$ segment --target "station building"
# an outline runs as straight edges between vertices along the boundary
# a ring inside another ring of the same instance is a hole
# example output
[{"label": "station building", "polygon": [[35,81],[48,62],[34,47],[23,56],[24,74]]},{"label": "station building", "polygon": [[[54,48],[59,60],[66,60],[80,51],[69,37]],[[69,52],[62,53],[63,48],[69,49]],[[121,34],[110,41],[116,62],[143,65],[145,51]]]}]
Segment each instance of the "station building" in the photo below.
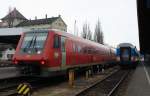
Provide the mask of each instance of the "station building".
[{"label": "station building", "polygon": [[[11,11],[5,16],[1,19],[0,24],[0,49],[4,49],[0,51],[0,56],[1,54],[0,58],[1,60],[6,59],[7,55],[8,57],[12,57],[13,56],[8,56],[10,53],[13,54],[15,49],[11,46],[6,48],[1,48],[3,44],[4,43],[9,45],[9,43],[14,44],[18,45],[16,44],[18,43],[21,33],[23,32],[35,29],[56,29],[67,32],[67,26],[65,22],[63,20],[61,16],[61,15],[56,16],[58,17],[54,17],[48,18],[46,14],[45,17],[46,18],[39,19],[38,20],[36,16],[34,20],[28,19],[24,16],[15,8]],[[11,49],[13,50],[10,50]]]},{"label": "station building", "polygon": [[42,29],[40,28],[45,29],[58,29],[63,31],[67,31],[67,26],[66,24],[61,17],[61,15],[60,15],[56,17],[54,17],[48,18],[46,14],[45,17],[46,18],[41,19],[37,19],[37,18],[36,16],[34,20],[29,19],[31,20],[26,19],[15,7],[14,10],[9,13],[4,17],[0,20],[3,22],[0,22],[0,28],[10,28],[14,27],[19,28],[17,27],[26,28],[35,29],[39,28]]}]

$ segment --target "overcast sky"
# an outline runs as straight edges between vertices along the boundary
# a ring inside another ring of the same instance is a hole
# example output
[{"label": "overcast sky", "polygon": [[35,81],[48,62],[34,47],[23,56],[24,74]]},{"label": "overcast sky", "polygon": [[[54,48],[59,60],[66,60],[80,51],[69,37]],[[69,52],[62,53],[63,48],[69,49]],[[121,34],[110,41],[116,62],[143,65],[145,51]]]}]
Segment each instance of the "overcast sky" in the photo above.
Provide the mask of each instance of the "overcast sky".
[{"label": "overcast sky", "polygon": [[137,17],[136,0],[1,0],[0,7],[0,18],[2,18],[8,13],[9,7],[15,7],[28,19],[34,19],[36,15],[38,19],[43,18],[45,18],[45,14],[47,14],[49,18],[50,17],[54,16],[55,17],[59,15],[60,14],[68,26],[68,32],[70,33],[74,31],[74,23],[76,19],[76,24],[79,30],[79,32],[82,31],[82,27],[84,23],[84,22],[88,22],[90,25],[92,31],[94,31],[95,25],[98,19],[100,20],[102,28],[102,30],[104,34],[104,41],[110,45],[116,46],[118,44],[124,42],[129,42],[137,46],[138,50],[139,48],[138,27],[137,21]]}]

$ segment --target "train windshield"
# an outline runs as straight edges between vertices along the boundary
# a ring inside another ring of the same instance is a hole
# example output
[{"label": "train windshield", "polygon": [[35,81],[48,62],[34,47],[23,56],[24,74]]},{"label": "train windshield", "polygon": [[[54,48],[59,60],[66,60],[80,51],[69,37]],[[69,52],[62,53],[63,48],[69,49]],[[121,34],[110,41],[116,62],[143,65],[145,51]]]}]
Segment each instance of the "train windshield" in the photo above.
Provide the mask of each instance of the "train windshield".
[{"label": "train windshield", "polygon": [[130,54],[129,49],[124,48],[123,50],[122,48],[122,59],[126,61],[128,61],[130,56]]},{"label": "train windshield", "polygon": [[25,34],[21,47],[21,53],[35,54],[39,54],[42,53],[44,46],[44,44],[46,40],[48,32],[32,32],[28,33],[25,33]]}]

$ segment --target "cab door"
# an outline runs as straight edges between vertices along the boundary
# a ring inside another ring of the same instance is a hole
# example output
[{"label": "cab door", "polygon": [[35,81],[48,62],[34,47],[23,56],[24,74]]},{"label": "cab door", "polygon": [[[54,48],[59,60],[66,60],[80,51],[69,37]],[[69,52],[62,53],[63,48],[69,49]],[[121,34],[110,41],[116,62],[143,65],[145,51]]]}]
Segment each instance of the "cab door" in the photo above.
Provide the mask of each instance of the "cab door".
[{"label": "cab door", "polygon": [[56,66],[54,67],[58,66],[57,67],[60,66],[61,66],[61,46],[60,39],[61,41],[60,37],[62,37],[56,34],[54,36],[54,41],[53,45],[54,51],[53,60],[52,58],[51,63],[54,64],[50,66]]},{"label": "cab door", "polygon": [[62,36],[61,37],[61,53],[62,57],[61,64],[61,68],[63,68],[64,70],[66,63],[66,37]]}]

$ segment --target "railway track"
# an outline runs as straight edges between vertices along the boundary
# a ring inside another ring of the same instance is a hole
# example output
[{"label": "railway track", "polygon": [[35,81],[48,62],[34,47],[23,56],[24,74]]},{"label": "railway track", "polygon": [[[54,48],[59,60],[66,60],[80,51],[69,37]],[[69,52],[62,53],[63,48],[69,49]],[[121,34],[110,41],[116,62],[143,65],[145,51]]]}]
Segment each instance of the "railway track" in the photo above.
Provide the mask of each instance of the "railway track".
[{"label": "railway track", "polygon": [[34,82],[39,79],[36,78],[24,77],[18,77],[14,78],[11,78],[0,80],[0,86],[1,84],[0,89],[0,96],[17,96],[15,95],[17,91],[16,90],[17,86],[21,83],[26,82]]},{"label": "railway track", "polygon": [[[7,87],[2,89],[1,87],[0,91],[0,96],[17,96],[16,91],[17,93],[16,89],[19,84],[24,81],[29,82],[32,87],[35,93],[36,92],[39,90],[41,90],[41,89],[49,86],[54,87],[64,82],[66,82],[66,78],[62,77],[59,77],[55,78],[41,78],[43,79],[39,78],[41,79],[33,78],[35,79],[31,78],[21,78],[17,79],[19,81],[15,81],[19,83],[15,83],[14,86]],[[108,75],[110,73],[106,74],[107,72],[102,75],[106,75],[104,74]],[[87,96],[92,96],[90,95],[84,95]],[[65,95],[63,96],[67,96],[69,95]],[[113,71],[115,69],[114,67]],[[110,77],[109,75],[108,77]],[[67,86],[66,84],[65,86]]]},{"label": "railway track", "polygon": [[22,78],[20,77],[16,77],[18,78],[9,78],[0,80],[0,86],[1,84],[0,89],[0,96],[8,96],[16,92],[16,90],[15,90]]},{"label": "railway track", "polygon": [[113,96],[115,92],[115,90],[116,92],[118,87],[119,89],[119,86],[127,76],[130,71],[131,70],[120,70],[116,72],[111,75],[103,80],[94,84],[88,88],[77,94],[76,96]]},{"label": "railway track", "polygon": [[[45,87],[48,86],[54,85],[60,82],[62,82],[66,79],[64,78],[61,76],[57,78],[58,79],[54,78],[50,77],[52,78],[40,78],[26,77],[21,77],[17,79],[13,80],[16,81],[12,83],[8,83],[8,86],[0,87],[0,96],[17,96],[17,90],[16,90],[18,85],[22,83],[26,83],[25,82],[30,84],[31,85],[33,90],[35,91]],[[50,81],[52,82],[49,82]],[[2,85],[2,82],[1,83]]]}]

